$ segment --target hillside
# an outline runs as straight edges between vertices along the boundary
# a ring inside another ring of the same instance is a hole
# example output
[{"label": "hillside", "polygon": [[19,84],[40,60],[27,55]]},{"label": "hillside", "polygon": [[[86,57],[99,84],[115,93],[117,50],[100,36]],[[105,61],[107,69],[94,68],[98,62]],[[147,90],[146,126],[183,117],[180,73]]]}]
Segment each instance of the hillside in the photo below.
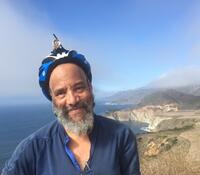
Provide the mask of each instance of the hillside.
[{"label": "hillside", "polygon": [[177,91],[192,95],[196,96],[200,96],[200,85],[198,84],[196,85],[190,85],[181,87],[177,87],[176,89]]},{"label": "hillside", "polygon": [[115,120],[132,122],[133,121],[149,123],[148,128],[145,129],[150,132],[137,135],[137,139],[139,154],[142,175],[191,175],[200,175],[200,153],[199,149],[200,145],[200,110],[179,110],[176,104],[167,104],[163,105],[153,106],[155,105],[146,106],[137,109],[133,108],[110,112],[107,117],[111,118]]},{"label": "hillside", "polygon": [[196,96],[183,93],[176,90],[170,89],[171,90],[159,91],[158,91],[146,96],[143,98],[141,100],[138,104],[138,106],[155,105],[160,105],[169,104],[171,103],[176,104],[182,109],[199,109],[200,107],[200,96]]},{"label": "hillside", "polygon": [[106,101],[119,104],[131,104],[140,107],[147,105],[158,105],[163,104],[176,103],[180,108],[185,109],[199,109],[200,107],[200,95],[199,97],[200,91],[200,86],[198,85],[194,86],[190,85],[192,86],[178,87],[173,89],[149,88],[140,88],[138,89],[119,92],[111,96],[106,98],[105,101]]},{"label": "hillside", "polygon": [[156,89],[140,88],[139,89],[123,91],[121,91],[115,94],[104,99],[104,101],[108,101],[113,103],[130,104],[138,104],[141,100],[144,97],[153,93],[154,92],[156,92]]},{"label": "hillside", "polygon": [[200,128],[199,126],[194,126],[194,127],[177,130],[165,131],[158,132],[154,133],[150,133],[142,134],[137,136],[138,145],[140,161],[142,175],[168,175],[166,174],[173,175],[200,175],[200,155],[199,148],[200,142],[199,138]]}]

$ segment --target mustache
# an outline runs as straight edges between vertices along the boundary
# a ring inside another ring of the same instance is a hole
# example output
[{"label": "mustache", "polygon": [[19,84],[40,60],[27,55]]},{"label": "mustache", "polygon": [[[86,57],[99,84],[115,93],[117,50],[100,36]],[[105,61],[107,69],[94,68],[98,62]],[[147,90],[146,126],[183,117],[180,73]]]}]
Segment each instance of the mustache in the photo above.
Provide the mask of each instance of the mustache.
[{"label": "mustache", "polygon": [[78,102],[80,103],[73,105],[75,106],[69,106],[65,107],[66,112],[69,112],[77,109],[82,108],[88,109],[88,104],[85,102]]},{"label": "mustache", "polygon": [[74,110],[81,108],[83,108],[87,110],[87,112],[89,108],[89,104],[86,102],[80,102],[72,106],[66,106],[63,108],[63,112],[66,113],[67,113]]}]

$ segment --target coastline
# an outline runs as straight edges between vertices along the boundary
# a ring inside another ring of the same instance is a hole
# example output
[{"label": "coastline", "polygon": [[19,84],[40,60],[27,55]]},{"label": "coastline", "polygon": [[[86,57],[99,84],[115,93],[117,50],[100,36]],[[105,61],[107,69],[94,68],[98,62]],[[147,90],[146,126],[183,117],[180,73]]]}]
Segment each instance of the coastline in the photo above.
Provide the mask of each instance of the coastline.
[{"label": "coastline", "polygon": [[199,151],[200,143],[200,110],[165,110],[159,106],[146,106],[138,109],[127,109],[118,111],[114,111],[108,114],[108,117],[116,120],[123,121],[137,121],[144,122],[148,123],[148,127],[142,128],[148,132],[140,133],[136,135],[137,139],[139,155],[142,175],[159,175],[163,173],[173,175],[179,174],[186,175],[190,174],[195,175],[200,175],[200,149]]},{"label": "coastline", "polygon": [[[147,127],[143,127],[142,129],[148,132],[155,132],[167,130],[179,129],[192,126],[197,124],[200,123],[200,110],[176,110],[178,111],[170,110],[168,111],[164,110],[158,110],[158,106],[147,106],[137,109],[133,108],[118,110],[107,113],[106,117],[123,122],[126,121],[140,122],[148,124],[148,126]],[[159,108],[160,109],[160,105]]]}]

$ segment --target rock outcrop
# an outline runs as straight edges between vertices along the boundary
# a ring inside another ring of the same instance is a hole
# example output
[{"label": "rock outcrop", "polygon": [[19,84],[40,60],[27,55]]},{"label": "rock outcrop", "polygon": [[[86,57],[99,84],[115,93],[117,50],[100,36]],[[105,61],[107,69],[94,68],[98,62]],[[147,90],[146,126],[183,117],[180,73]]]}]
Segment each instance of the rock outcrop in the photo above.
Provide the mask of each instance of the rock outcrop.
[{"label": "rock outcrop", "polygon": [[137,109],[132,110],[130,114],[131,119],[137,121],[147,123],[149,124],[148,128],[150,131],[154,131],[158,125],[159,124],[164,120],[166,120],[170,119],[170,117],[166,117],[164,118],[159,116],[162,114],[162,113],[178,111],[178,107],[176,105],[172,104],[167,104],[167,105],[160,106],[162,105],[156,106],[152,106],[154,105],[147,106]]},{"label": "rock outcrop", "polygon": [[199,149],[200,145],[200,129],[199,125],[195,125],[190,128],[184,128],[176,130],[176,129],[168,131],[162,131],[158,132],[141,134],[137,135],[137,139],[139,152],[140,163],[142,175],[163,175],[167,174],[174,175],[186,175],[190,174],[193,175],[200,175],[200,153]]},{"label": "rock outcrop", "polygon": [[118,111],[115,111],[108,114],[108,118],[109,117],[113,119],[121,121],[136,121],[140,122],[147,123],[149,124],[147,130],[153,132],[165,130],[185,128],[186,127],[190,127],[197,123],[200,119],[199,110],[180,110],[178,109],[178,105],[174,104],[168,104],[164,105],[156,105],[158,106],[151,105],[145,106],[141,108],[137,109],[130,109]]},{"label": "rock outcrop", "polygon": [[149,130],[154,132],[145,133],[137,135],[137,140],[139,153],[140,163],[142,175],[164,175],[168,174],[173,175],[189,175],[187,174],[196,175],[200,175],[200,150],[199,152],[200,144],[200,110],[180,110],[176,104],[168,104],[166,105],[159,105],[155,106],[151,105],[145,106],[141,108],[135,109],[130,109],[112,112],[109,114],[110,118],[121,121],[135,121],[144,122],[149,124]]},{"label": "rock outcrop", "polygon": [[135,109],[130,109],[112,112],[109,114],[110,118],[121,121],[135,121],[144,122],[149,124],[149,130],[154,132],[139,134],[137,136],[137,140],[139,153],[140,163],[142,175],[164,175],[168,174],[173,175],[189,175],[187,174],[196,175],[200,175],[200,150],[199,152],[200,144],[200,110],[180,110],[176,104],[168,104],[166,105],[159,105],[155,106],[151,105],[145,106],[141,108]]}]

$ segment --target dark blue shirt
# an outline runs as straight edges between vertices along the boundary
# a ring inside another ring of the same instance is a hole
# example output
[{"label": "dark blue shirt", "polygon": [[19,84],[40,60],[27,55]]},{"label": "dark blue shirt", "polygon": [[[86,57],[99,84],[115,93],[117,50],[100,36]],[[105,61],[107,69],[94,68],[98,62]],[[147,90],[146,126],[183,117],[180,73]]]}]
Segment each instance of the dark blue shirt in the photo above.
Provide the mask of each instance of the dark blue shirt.
[{"label": "dark blue shirt", "polygon": [[2,175],[81,175],[79,174],[86,175],[140,175],[140,170],[139,163],[136,140],[134,135],[131,130],[127,126],[116,121],[99,116],[94,116],[94,127],[89,136],[91,141],[90,157],[84,170],[82,172],[75,158],[75,157],[67,145],[70,140],[61,124],[56,120],[37,131],[21,142],[17,147],[9,161],[5,165],[2,171]]}]

